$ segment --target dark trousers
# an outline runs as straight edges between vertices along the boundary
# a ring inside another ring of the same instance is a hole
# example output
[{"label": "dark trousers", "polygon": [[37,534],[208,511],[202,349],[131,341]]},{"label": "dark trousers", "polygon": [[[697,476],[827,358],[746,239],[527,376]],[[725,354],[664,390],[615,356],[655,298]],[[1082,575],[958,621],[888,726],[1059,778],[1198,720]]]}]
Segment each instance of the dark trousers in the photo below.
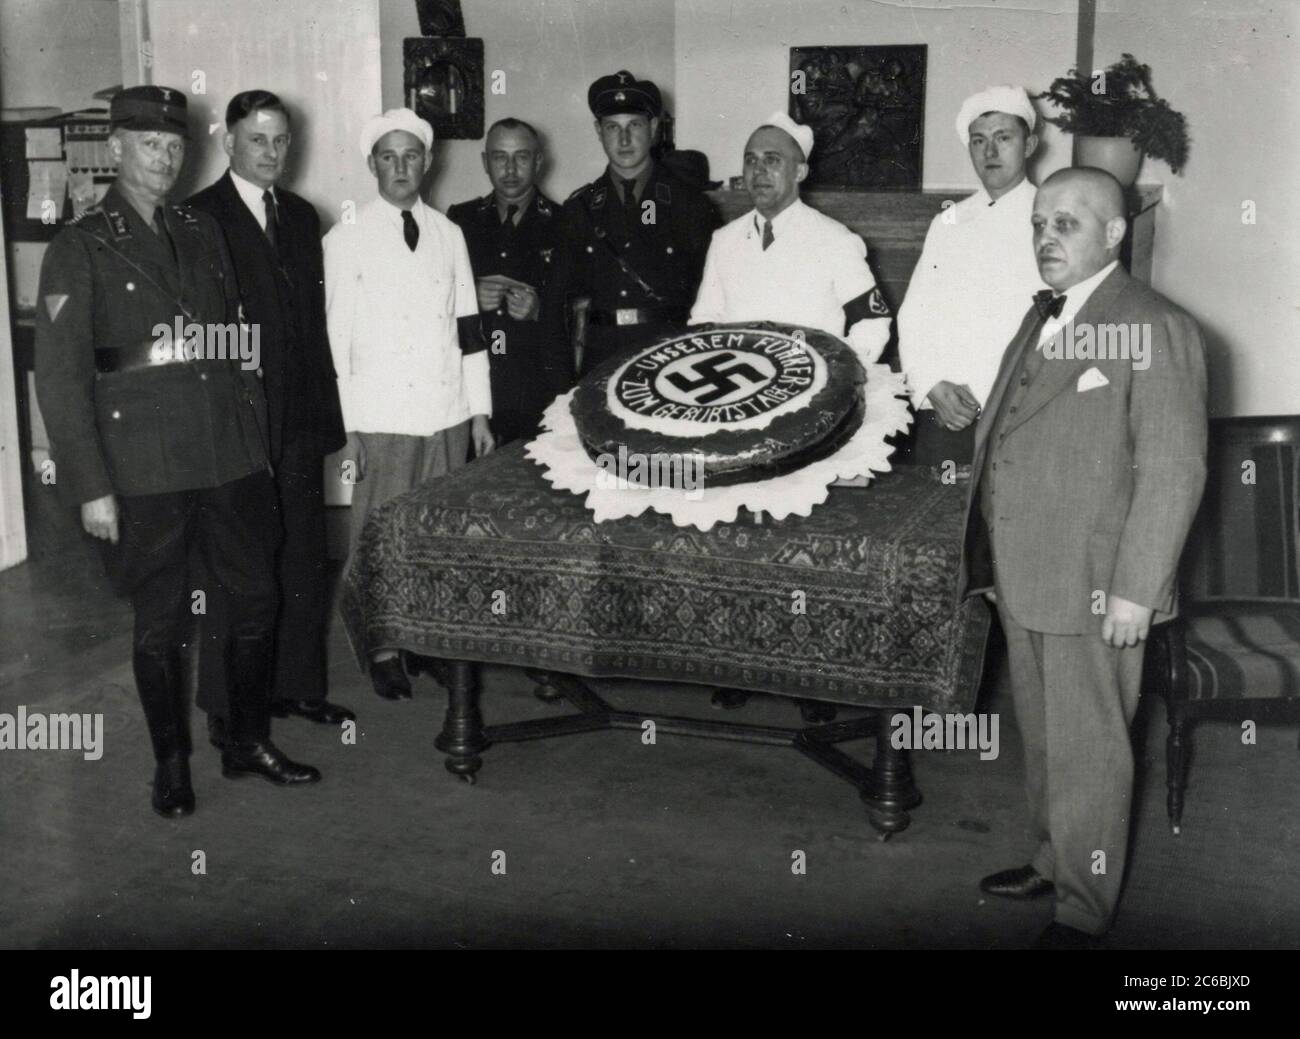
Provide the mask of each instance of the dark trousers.
[{"label": "dark trousers", "polygon": [[[276,611],[276,591],[272,573],[277,519],[274,486],[267,472],[261,471],[211,489],[119,498],[119,544],[106,547],[106,566],[118,590],[131,598],[134,611],[134,648],[137,652],[165,654],[179,650],[189,638],[198,606],[220,598],[230,605],[232,620],[230,632],[235,637],[258,637],[273,628]],[[191,566],[196,559],[202,568]]]},{"label": "dark trousers", "polygon": [[935,412],[929,408],[916,411],[912,433],[910,457],[906,460],[912,464],[921,466],[942,467],[947,461],[957,466],[968,465],[973,461],[975,421],[961,431],[950,431],[940,423]]},{"label": "dark trousers", "polygon": [[[272,699],[323,701],[326,694],[326,627],[331,607],[322,456],[317,449],[289,443],[284,445],[276,470],[273,490],[278,501],[277,551],[272,568],[280,606],[276,620]],[[229,600],[214,603],[201,621],[197,705],[212,716],[226,717],[226,690],[221,651],[226,635],[233,634],[240,619]]]}]

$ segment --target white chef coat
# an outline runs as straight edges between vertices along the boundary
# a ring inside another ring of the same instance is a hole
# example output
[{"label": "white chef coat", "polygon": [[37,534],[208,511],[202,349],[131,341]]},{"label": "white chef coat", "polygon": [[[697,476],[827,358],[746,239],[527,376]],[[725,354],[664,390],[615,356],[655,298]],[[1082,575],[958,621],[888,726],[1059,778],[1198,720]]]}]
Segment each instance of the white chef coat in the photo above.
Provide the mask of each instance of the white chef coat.
[{"label": "white chef coat", "polygon": [[327,319],[345,427],[348,431],[426,436],[458,424],[477,414],[492,414],[487,351],[461,355],[456,319],[478,314],[477,296],[468,251],[460,228],[419,199],[411,211],[421,232],[414,252],[405,243],[401,210],[380,197],[358,210],[355,223],[337,223],[323,238]]},{"label": "white chef coat", "polygon": [[967,386],[981,405],[987,402],[1004,352],[1033,301],[1032,294],[1044,287],[1034,257],[1031,220],[1036,189],[1027,178],[994,203],[983,188],[933,219],[898,317],[900,362],[917,408],[931,408],[927,394],[939,380]]},{"label": "white chef coat", "polygon": [[[796,200],[772,220],[773,241],[767,250],[761,249],[765,219],[754,209],[713,233],[701,283],[689,320],[690,324],[765,320],[804,326],[845,338],[845,304],[875,289],[875,281],[866,260],[867,251],[862,239],[847,227]],[[889,339],[890,316],[886,314],[857,321],[846,338],[864,365],[876,362]]]}]

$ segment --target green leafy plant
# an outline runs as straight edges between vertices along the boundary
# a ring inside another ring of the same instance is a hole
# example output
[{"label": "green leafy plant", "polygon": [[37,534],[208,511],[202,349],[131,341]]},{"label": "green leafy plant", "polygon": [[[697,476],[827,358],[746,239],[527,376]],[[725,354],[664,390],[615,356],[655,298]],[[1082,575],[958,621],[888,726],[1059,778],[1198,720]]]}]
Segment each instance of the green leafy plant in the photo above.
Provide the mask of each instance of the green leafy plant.
[{"label": "green leafy plant", "polygon": [[1035,96],[1051,100],[1062,113],[1047,120],[1067,132],[1077,135],[1125,137],[1148,156],[1166,161],[1176,175],[1187,162],[1189,147],[1186,119],[1156,94],[1152,86],[1150,67],[1137,61],[1131,54],[1125,53],[1120,60],[1097,75],[1083,74],[1072,68],[1068,76],[1055,79],[1048,90]]}]

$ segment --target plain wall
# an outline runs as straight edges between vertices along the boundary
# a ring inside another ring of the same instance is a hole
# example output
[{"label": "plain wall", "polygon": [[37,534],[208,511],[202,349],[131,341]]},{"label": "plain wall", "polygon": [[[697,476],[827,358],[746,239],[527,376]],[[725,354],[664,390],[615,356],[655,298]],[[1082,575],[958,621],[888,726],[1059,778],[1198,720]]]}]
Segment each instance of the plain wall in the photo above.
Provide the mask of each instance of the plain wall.
[{"label": "plain wall", "polygon": [[[742,149],[749,133],[774,110],[788,110],[789,51],[792,46],[928,44],[923,155],[923,188],[977,188],[978,182],[953,124],[963,99],[990,84],[1013,83],[1037,93],[1074,64],[1077,29],[1076,0],[1037,0],[1033,4],[972,6],[928,3],[893,4],[853,0],[736,0],[676,0],[677,85],[679,101],[678,146],[704,151],[709,156],[713,180],[725,180],[740,173]],[[1036,179],[1070,162],[1069,138],[1047,125],[1033,171]]]},{"label": "plain wall", "polygon": [[327,229],[338,219],[346,202],[358,203],[373,197],[373,182],[358,148],[360,127],[379,104],[379,45],[376,0],[218,0],[148,0],[146,21],[152,45],[151,82],[186,91],[193,139],[176,196],[181,199],[217,179],[230,165],[221,145],[226,104],[235,93],[252,88],[269,89],[283,98],[293,115],[293,141],[285,184],[315,204]]},{"label": "plain wall", "polygon": [[[654,79],[672,108],[674,88],[674,14],[672,0],[466,0],[462,3],[467,36],[484,38],[485,82],[485,128],[500,117],[513,116],[535,124],[545,137],[548,165],[542,176],[542,190],[558,201],[602,172],[605,162],[586,101],[588,85],[598,77],[626,68],[641,78]],[[440,209],[490,190],[480,159],[484,141],[448,140],[435,144],[437,167],[430,199]],[[421,35],[413,0],[379,0],[383,97],[384,109],[403,105],[403,38]],[[505,71],[505,95],[490,93],[493,70]]]},{"label": "plain wall", "polygon": [[0,103],[4,108],[54,106],[66,111],[90,107],[106,107],[106,102],[93,100],[96,92],[122,83],[117,4],[114,0],[0,0]]},{"label": "plain wall", "polygon": [[[1158,210],[1152,284],[1199,319],[1209,344],[1211,409],[1215,415],[1295,414],[1300,411],[1300,251],[1295,233],[1300,221],[1296,184],[1300,147],[1295,134],[1300,103],[1300,4],[1249,0],[1215,0],[1214,4],[1184,0],[1106,0],[1098,12],[1094,66],[1102,69],[1128,51],[1152,68],[1155,91],[1188,118],[1191,141],[1190,159],[1181,176],[1173,176],[1165,163],[1147,160],[1138,179],[1164,184],[1164,199]],[[1242,223],[1243,203],[1255,202],[1257,223]]]}]

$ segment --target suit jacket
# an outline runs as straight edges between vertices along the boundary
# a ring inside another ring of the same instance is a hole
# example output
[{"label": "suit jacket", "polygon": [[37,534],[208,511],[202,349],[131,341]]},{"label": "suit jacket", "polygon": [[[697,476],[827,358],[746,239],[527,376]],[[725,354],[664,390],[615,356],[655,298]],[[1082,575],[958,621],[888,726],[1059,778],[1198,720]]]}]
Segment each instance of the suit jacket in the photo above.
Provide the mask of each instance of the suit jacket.
[{"label": "suit jacket", "polygon": [[[1109,323],[1150,328],[1149,368],[1135,371],[1132,360],[1047,357],[1011,413],[998,417],[1015,386],[1026,353],[1035,349],[1040,323],[1032,306],[1004,356],[987,405],[977,425],[960,588],[964,595],[992,584],[989,563],[995,569],[1001,606],[1027,629],[1056,634],[1081,634],[1095,629],[1100,619],[1093,609],[1096,590],[1119,596],[1167,615],[1173,613],[1176,568],[1204,486],[1207,424],[1204,345],[1200,329],[1189,315],[1117,267],[1095,290],[1073,320],[1074,328]],[[991,535],[981,516],[980,483],[991,476],[996,480]]]},{"label": "suit jacket", "polygon": [[259,325],[264,387],[267,395],[272,459],[279,460],[284,443],[295,442],[305,450],[314,449],[325,455],[341,448],[346,441],[333,363],[326,329],[323,262],[319,217],[311,203],[277,185],[280,214],[281,257],[277,256],[261,226],[243,202],[228,170],[220,179],[188,200],[188,204],[212,215],[220,225],[232,255],[247,320]]}]

